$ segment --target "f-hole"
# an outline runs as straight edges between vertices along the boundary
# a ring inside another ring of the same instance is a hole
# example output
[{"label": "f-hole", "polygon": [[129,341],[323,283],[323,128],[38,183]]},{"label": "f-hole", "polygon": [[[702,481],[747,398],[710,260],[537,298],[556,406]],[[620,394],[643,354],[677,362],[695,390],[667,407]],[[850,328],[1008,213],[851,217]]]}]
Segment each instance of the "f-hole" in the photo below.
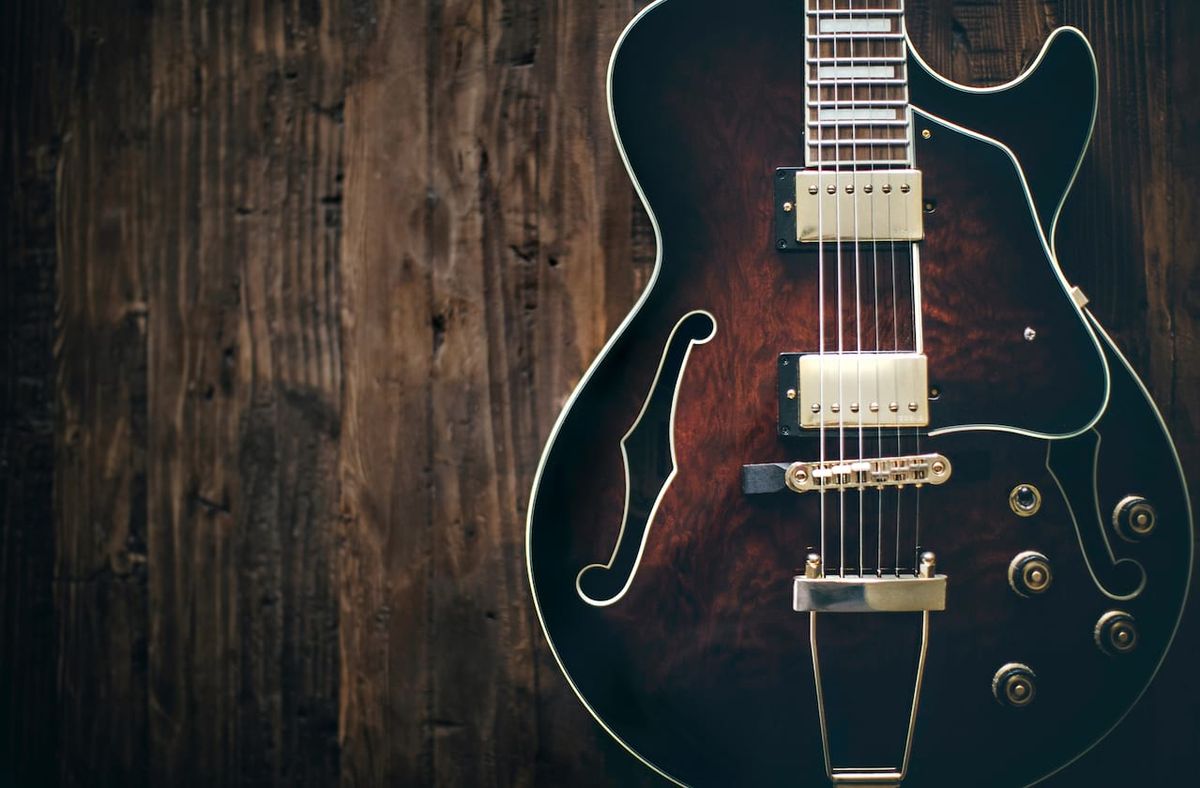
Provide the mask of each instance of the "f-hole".
[{"label": "f-hole", "polygon": [[595,606],[607,606],[619,600],[631,585],[647,541],[655,512],[676,471],[673,428],[674,410],[680,382],[692,346],[709,341],[716,332],[716,321],[707,311],[693,311],[683,316],[676,324],[667,340],[657,371],[641,411],[620,442],[626,474],[626,499],[622,522],[612,555],[606,563],[595,563],[584,567],[576,577],[577,592],[584,601]]}]

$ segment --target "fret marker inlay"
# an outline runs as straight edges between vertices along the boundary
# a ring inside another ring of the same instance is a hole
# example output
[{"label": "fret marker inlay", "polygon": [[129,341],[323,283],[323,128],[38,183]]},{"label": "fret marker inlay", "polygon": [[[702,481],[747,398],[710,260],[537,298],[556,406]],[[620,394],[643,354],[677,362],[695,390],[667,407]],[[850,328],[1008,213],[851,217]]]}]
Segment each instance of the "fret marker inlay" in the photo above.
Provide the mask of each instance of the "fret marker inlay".
[{"label": "fret marker inlay", "polygon": [[817,79],[821,80],[832,79],[879,78],[891,79],[896,78],[896,66],[818,66],[817,71]]},{"label": "fret marker inlay", "polygon": [[891,20],[885,19],[856,18],[851,19],[821,19],[819,23],[819,33],[863,33],[892,32]]}]

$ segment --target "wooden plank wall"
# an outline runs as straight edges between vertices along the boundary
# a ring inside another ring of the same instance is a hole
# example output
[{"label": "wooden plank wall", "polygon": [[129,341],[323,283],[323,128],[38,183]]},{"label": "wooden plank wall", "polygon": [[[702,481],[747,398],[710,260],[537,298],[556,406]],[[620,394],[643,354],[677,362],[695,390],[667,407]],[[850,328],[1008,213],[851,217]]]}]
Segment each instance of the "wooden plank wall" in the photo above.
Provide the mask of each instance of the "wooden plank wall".
[{"label": "wooden plank wall", "polygon": [[[556,671],[531,608],[523,562],[523,511],[543,440],[573,384],[649,278],[654,240],[613,147],[603,99],[606,57],[624,24],[644,2],[557,3],[546,0],[252,0],[226,3],[23,0],[7,4],[0,29],[0,249],[0,785],[648,785],[654,782],[592,722]],[[1015,76],[1056,24],[1077,24],[1094,40],[1101,68],[1101,120],[1059,240],[1064,265],[1141,370],[1175,432],[1188,469],[1200,468],[1199,219],[1200,9],[1189,0],[909,0],[908,26],[928,61],[957,81],[989,85]],[[1189,773],[1200,738],[1200,681],[1190,663],[1200,641],[1200,617],[1194,605],[1160,679],[1109,741],[1048,785],[1165,783]]]}]

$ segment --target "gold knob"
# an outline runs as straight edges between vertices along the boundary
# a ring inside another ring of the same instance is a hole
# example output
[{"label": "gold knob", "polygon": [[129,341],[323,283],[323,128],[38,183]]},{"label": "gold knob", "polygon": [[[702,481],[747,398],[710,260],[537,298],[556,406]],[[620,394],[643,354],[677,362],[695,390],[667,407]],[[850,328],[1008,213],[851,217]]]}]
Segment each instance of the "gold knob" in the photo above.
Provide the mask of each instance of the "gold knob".
[{"label": "gold knob", "polygon": [[1013,558],[1008,568],[1008,579],[1010,586],[1019,595],[1025,597],[1041,594],[1047,590],[1051,584],[1053,576],[1049,560],[1045,555],[1035,551],[1024,551]]},{"label": "gold knob", "polygon": [[1138,633],[1133,616],[1125,611],[1115,610],[1106,612],[1098,621],[1094,629],[1094,638],[1097,645],[1101,650],[1110,655],[1117,656],[1127,654],[1135,650],[1138,642]]},{"label": "gold knob", "polygon": [[993,694],[997,701],[1003,705],[1015,708],[1025,707],[1032,703],[1036,695],[1035,674],[1027,665],[1020,663],[1007,663],[998,670],[993,679],[992,686]]},{"label": "gold knob", "polygon": [[1157,515],[1155,510],[1143,497],[1130,495],[1119,501],[1114,510],[1112,520],[1114,528],[1119,536],[1126,541],[1135,542],[1149,536],[1156,526]]}]

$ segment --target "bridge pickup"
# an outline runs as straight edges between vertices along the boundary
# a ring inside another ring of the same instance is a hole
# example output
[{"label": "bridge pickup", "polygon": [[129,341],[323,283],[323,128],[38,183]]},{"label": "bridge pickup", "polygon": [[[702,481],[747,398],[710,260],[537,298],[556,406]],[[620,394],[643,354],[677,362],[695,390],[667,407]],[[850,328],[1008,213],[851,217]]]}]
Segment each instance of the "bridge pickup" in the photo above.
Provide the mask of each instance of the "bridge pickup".
[{"label": "bridge pickup", "polygon": [[845,243],[869,241],[890,241],[913,242],[923,239],[923,204],[921,171],[911,169],[818,171],[810,169],[781,168],[776,171],[775,207],[777,247],[782,250],[798,249],[806,245],[820,242]]},{"label": "bridge pickup", "polygon": [[926,356],[914,353],[807,354],[785,353],[778,357],[780,408],[778,431],[782,435],[789,435],[800,429],[817,429],[821,427],[921,427],[929,424],[929,388]]}]

